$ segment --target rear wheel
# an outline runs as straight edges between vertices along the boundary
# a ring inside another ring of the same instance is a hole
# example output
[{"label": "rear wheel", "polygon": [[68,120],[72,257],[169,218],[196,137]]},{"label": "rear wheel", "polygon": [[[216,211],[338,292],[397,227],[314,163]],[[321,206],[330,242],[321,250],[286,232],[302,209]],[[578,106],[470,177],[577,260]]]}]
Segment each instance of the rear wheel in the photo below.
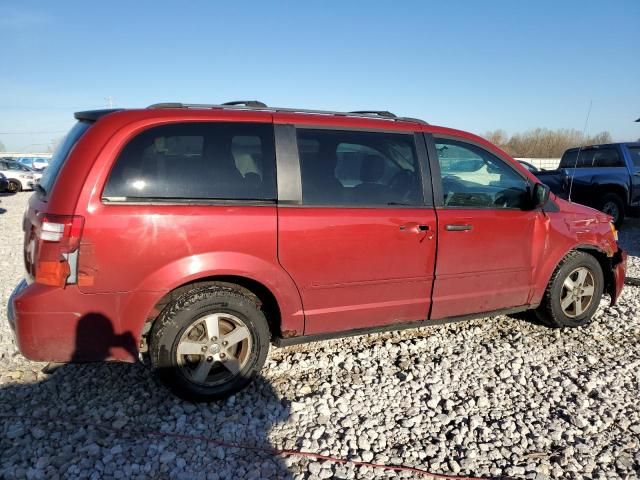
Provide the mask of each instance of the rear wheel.
[{"label": "rear wheel", "polygon": [[598,209],[603,212],[613,217],[613,222],[617,228],[622,224],[625,214],[625,205],[623,199],[618,194],[612,193],[606,193],[600,200]]},{"label": "rear wheel", "polygon": [[593,316],[599,305],[604,290],[604,279],[602,270],[598,261],[592,256],[582,252],[574,251],[566,256],[556,269],[550,281],[541,304],[536,311],[536,315],[544,323],[553,327],[575,327],[587,325],[592,321]]},{"label": "rear wheel", "polygon": [[152,328],[150,342],[150,354],[152,367],[163,383],[177,396],[191,401],[209,401],[223,399],[247,386],[264,365],[269,347],[270,334],[266,319],[253,298],[229,287],[209,286],[195,289],[185,294],[165,309]]}]

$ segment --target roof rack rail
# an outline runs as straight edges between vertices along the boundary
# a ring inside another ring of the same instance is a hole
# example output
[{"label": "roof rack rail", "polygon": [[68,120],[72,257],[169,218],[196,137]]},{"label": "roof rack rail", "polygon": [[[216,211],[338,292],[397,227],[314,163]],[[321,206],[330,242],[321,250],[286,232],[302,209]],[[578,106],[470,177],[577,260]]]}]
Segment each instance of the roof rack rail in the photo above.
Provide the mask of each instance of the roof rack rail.
[{"label": "roof rack rail", "polygon": [[400,121],[404,121],[411,122],[420,123],[425,125],[429,125],[428,122],[425,121],[421,119],[413,117],[406,117],[402,116],[404,117],[396,117],[396,120]]},{"label": "roof rack rail", "polygon": [[344,112],[320,110],[273,107],[269,107],[265,104],[261,102],[253,100],[254,101],[236,101],[219,104],[185,104],[177,102],[171,102],[159,103],[151,105],[146,108],[153,109],[188,108],[197,109],[232,109],[247,110],[252,109],[276,113],[290,113],[323,115],[344,117],[375,118],[388,121],[404,121],[414,123],[429,124],[423,120],[407,117],[398,117],[394,114],[388,111],[381,111],[373,110]]},{"label": "roof rack rail", "polygon": [[397,116],[391,112],[387,111],[375,110],[363,110],[359,111],[353,111],[347,112],[352,114],[367,115],[374,115],[387,118],[397,118]]},{"label": "roof rack rail", "polygon": [[176,108],[183,108],[187,106],[187,105],[177,102],[165,102],[163,103],[158,103],[150,105],[146,108],[151,109],[157,109]]},{"label": "roof rack rail", "polygon": [[266,104],[262,102],[255,100],[249,100],[247,101],[232,101],[223,103],[220,105],[229,106],[244,106],[252,108],[268,108]]}]

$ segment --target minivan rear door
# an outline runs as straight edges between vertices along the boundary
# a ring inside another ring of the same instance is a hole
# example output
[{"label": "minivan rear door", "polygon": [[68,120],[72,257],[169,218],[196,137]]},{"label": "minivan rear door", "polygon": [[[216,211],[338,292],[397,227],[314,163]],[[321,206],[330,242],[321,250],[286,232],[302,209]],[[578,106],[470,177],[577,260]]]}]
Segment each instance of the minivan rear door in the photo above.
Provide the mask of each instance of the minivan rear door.
[{"label": "minivan rear door", "polygon": [[407,131],[369,131],[299,125],[275,125],[279,189],[278,220],[279,227],[278,252],[280,263],[294,280],[301,294],[305,316],[305,336],[396,325],[424,320],[428,317],[436,249],[435,229],[436,225],[429,182],[423,182],[426,175],[419,163],[427,155],[422,137]]}]

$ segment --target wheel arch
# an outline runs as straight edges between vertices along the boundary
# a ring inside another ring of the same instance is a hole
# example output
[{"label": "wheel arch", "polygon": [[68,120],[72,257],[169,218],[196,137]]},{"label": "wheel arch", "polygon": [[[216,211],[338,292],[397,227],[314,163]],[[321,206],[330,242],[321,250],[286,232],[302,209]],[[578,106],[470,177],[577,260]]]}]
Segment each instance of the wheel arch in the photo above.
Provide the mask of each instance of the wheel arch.
[{"label": "wheel arch", "polygon": [[156,301],[151,313],[145,320],[141,332],[141,346],[146,347],[146,338],[154,323],[165,308],[172,302],[176,300],[185,293],[195,288],[217,285],[235,290],[255,299],[262,309],[269,325],[272,339],[282,335],[282,314],[276,297],[269,288],[260,282],[245,276],[231,275],[212,275],[191,280],[176,287],[166,293]]},{"label": "wheel arch", "polygon": [[593,245],[580,245],[573,249],[574,250],[589,254],[597,260],[601,267],[605,283],[604,288],[604,292],[610,295],[612,299],[615,297],[615,276],[612,261],[612,257],[601,249]]},{"label": "wheel arch", "polygon": [[301,298],[297,288],[290,276],[276,263],[260,258],[235,252],[212,252],[179,259],[147,276],[134,290],[122,296],[118,310],[119,327],[123,331],[132,332],[142,352],[146,347],[145,337],[154,322],[168,303],[196,285],[217,282],[229,284],[236,288],[257,298],[264,308],[272,329],[272,336],[294,337],[304,333],[304,315]]},{"label": "wheel arch", "polygon": [[605,182],[596,185],[598,193],[598,197],[600,198],[605,195],[610,193],[615,194],[619,196],[623,202],[623,206],[626,208],[628,204],[629,191],[627,186],[619,183],[609,182]]},{"label": "wheel arch", "polygon": [[558,267],[568,255],[575,251],[583,252],[592,256],[596,259],[601,266],[605,283],[604,288],[604,292],[608,294],[613,298],[615,295],[615,277],[612,264],[612,256],[596,245],[590,244],[577,244],[568,249],[559,257],[558,261],[552,264],[545,273],[544,278],[537,295],[531,301],[532,304],[539,304],[550,281],[554,273]]}]

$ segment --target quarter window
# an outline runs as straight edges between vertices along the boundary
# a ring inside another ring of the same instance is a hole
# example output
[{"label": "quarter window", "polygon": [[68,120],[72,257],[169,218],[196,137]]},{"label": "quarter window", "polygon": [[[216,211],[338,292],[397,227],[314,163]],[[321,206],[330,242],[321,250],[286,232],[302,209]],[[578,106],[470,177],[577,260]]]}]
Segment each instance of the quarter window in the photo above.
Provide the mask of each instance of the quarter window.
[{"label": "quarter window", "polygon": [[422,187],[413,135],[386,133],[300,129],[296,132],[301,167],[303,204],[319,205],[377,206],[396,205],[423,205]]},{"label": "quarter window", "polygon": [[110,200],[143,199],[208,199],[239,200],[276,200],[275,163],[272,126],[263,124],[201,123],[168,124],[152,128],[140,134],[127,144],[120,154],[111,173],[103,195]]},{"label": "quarter window", "polygon": [[444,205],[449,207],[514,208],[522,208],[526,206],[528,190],[528,182],[504,162],[494,155],[479,147],[465,142],[445,139],[436,139],[436,148],[441,172],[444,201]]}]

